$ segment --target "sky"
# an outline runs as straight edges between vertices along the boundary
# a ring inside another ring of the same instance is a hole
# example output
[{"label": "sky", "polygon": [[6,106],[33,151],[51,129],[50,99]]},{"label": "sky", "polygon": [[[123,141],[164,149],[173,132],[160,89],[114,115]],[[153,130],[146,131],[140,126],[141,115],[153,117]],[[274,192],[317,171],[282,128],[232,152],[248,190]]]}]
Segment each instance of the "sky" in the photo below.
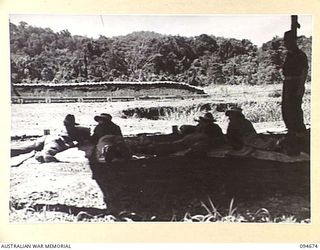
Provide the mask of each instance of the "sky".
[{"label": "sky", "polygon": [[[56,32],[66,29],[70,31],[72,35],[81,35],[93,38],[97,38],[101,35],[109,37],[124,35],[137,31],[153,31],[161,34],[187,36],[196,36],[202,34],[221,36],[226,38],[247,39],[259,46],[277,36],[282,37],[284,32],[290,29],[291,22],[291,18],[289,14],[283,15],[188,15],[56,15],[50,14],[46,15],[34,14],[10,14],[10,22],[17,24],[21,21],[26,21],[29,25],[46,28],[50,28]],[[312,15],[299,15],[298,20],[301,26],[298,30],[298,35],[304,35],[308,37],[312,35]]]}]

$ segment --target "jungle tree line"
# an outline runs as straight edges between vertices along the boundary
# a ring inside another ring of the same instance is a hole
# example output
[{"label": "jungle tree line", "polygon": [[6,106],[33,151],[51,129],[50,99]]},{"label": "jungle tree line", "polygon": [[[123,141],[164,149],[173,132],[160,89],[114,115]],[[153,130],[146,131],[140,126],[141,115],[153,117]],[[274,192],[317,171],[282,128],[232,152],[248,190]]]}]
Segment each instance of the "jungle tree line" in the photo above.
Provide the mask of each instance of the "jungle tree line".
[{"label": "jungle tree line", "polygon": [[[280,38],[276,37],[265,43],[259,48],[250,41],[245,39],[241,40],[224,38],[203,34],[199,36],[191,37],[164,35],[152,32],[134,32],[125,36],[109,38],[101,36],[97,39],[93,39],[82,36],[73,35],[67,30],[55,32],[48,28],[33,27],[24,22],[20,22],[18,26],[10,22],[11,74],[11,79],[13,83],[25,82],[29,83],[48,82],[81,82],[88,81],[92,82],[107,81],[154,81],[161,80],[185,82],[197,86],[206,86],[212,84],[266,84],[279,83],[282,79],[281,68],[286,52]],[[298,39],[299,47],[307,54],[310,66],[311,56],[311,39],[303,36]],[[310,71],[308,77],[310,81]]]}]

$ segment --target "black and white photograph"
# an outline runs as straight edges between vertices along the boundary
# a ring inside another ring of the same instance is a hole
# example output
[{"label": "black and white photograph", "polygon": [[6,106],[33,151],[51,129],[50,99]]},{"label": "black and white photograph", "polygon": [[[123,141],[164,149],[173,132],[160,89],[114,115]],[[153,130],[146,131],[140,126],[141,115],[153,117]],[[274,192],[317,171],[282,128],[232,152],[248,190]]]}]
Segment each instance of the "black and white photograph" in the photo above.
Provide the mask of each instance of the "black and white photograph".
[{"label": "black and white photograph", "polygon": [[311,111],[312,26],[313,18],[312,14],[171,14],[11,14],[8,18],[10,50],[10,60],[11,118],[9,223],[112,223],[116,222],[265,223],[311,224],[310,157]]}]

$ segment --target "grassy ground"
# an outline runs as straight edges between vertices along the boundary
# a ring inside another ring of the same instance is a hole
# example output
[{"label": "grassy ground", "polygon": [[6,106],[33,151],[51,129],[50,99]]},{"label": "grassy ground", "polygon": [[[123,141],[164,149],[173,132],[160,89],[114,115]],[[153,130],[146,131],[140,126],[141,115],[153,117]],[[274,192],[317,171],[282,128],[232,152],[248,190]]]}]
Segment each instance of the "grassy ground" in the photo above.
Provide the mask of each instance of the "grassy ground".
[{"label": "grassy ground", "polygon": [[[67,113],[74,114],[78,123],[93,128],[96,124],[92,117],[103,112],[112,113],[114,122],[120,125],[125,135],[149,132],[159,132],[170,133],[172,125],[195,124],[194,119],[204,114],[208,107],[217,119],[219,124],[225,132],[228,121],[224,114],[224,109],[218,110],[220,106],[225,108],[236,103],[242,107],[247,118],[253,122],[256,129],[261,131],[271,127],[284,127],[281,117],[280,103],[281,99],[281,85],[271,86],[221,86],[205,90],[212,96],[208,98],[191,100],[140,101],[113,103],[85,103],[12,105],[12,135],[38,135],[43,133],[43,129],[49,129],[53,131],[62,126],[62,121]],[[54,164],[50,167],[39,164],[25,164],[20,167],[11,170],[11,179],[10,222],[98,222],[148,220],[157,220],[158,218],[152,215],[147,218],[130,213],[116,214],[109,214],[104,211],[102,196],[93,180],[89,186],[85,184],[90,177],[90,173],[83,173],[87,163],[83,157],[81,162],[76,162],[60,164]],[[172,215],[169,220],[176,221],[255,222],[286,222],[290,223],[301,222],[306,223],[310,222],[310,202],[308,196],[293,194],[276,194],[258,200],[238,201],[237,197],[229,202],[231,206],[223,206],[219,203],[213,204],[214,197],[195,201],[188,207],[181,207],[181,211],[185,216],[176,216],[174,212],[169,211]],[[161,113],[157,120],[151,120],[135,116],[123,118],[123,110],[132,108],[146,109],[162,107],[172,107]],[[303,105],[305,123],[310,123],[310,85],[308,83]],[[66,175],[64,168],[73,170],[82,178],[87,178],[83,182],[72,179],[72,175]],[[57,211],[48,205],[53,204],[66,204],[70,206],[67,210]],[[89,207],[102,209],[93,212],[86,209],[72,211],[71,207]],[[65,174],[59,176],[55,176],[59,169]],[[88,202],[88,197],[92,203],[81,206],[78,204]],[[35,206],[36,203],[47,204],[39,207]],[[48,182],[51,186],[48,190]],[[30,179],[30,174],[34,176]]]},{"label": "grassy ground", "polygon": [[[297,218],[292,212],[275,215],[263,206],[255,210],[252,208],[259,206],[259,203],[254,206],[247,205],[247,209],[243,207],[237,207],[233,200],[231,200],[229,208],[224,211],[219,211],[212,202],[210,198],[208,201],[198,203],[202,207],[202,211],[197,214],[188,212],[186,212],[183,218],[178,218],[173,214],[169,221],[176,222],[210,222],[237,223],[241,222],[270,223],[309,223],[311,222],[308,216],[301,218]],[[144,221],[145,220],[134,212],[124,212],[119,215],[114,215],[103,212],[93,214],[89,212],[81,211],[75,214],[70,212],[61,212],[49,210],[49,206],[44,206],[41,208],[35,209],[31,207],[28,207],[16,209],[11,206],[10,217],[10,221],[16,223],[21,223],[25,222],[30,223],[37,223],[41,222],[50,223],[86,223],[91,222],[96,223],[117,222],[121,221],[126,222]],[[306,207],[306,202],[302,201],[300,197],[285,197],[277,204],[282,208],[285,206],[280,203],[292,203],[293,198],[295,203],[300,208],[304,208],[306,215],[310,212],[308,207]],[[157,221],[157,216],[152,216],[146,220],[149,221]],[[272,199],[269,199],[269,202],[276,202]]]},{"label": "grassy ground", "polygon": [[[172,125],[195,124],[194,119],[202,115],[207,111],[202,107],[211,106],[211,111],[216,118],[218,123],[225,132],[227,126],[228,120],[223,111],[229,106],[236,104],[242,107],[245,115],[250,120],[260,129],[260,123],[265,123],[263,126],[284,126],[281,116],[281,106],[280,85],[271,86],[247,86],[247,90],[242,86],[220,86],[207,91],[213,95],[208,98],[199,99],[173,100],[158,100],[154,101],[150,100],[143,101],[121,102],[93,103],[71,103],[49,104],[12,104],[12,119],[11,132],[12,136],[17,135],[32,135],[43,134],[43,129],[49,129],[53,131],[62,126],[62,121],[67,113],[74,114],[78,123],[93,129],[96,124],[93,118],[96,114],[106,112],[112,114],[114,122],[121,126],[124,135],[151,132],[159,132],[170,133]],[[161,107],[169,107],[160,115],[158,120],[150,120],[136,116],[128,117],[124,116],[123,110],[132,109],[144,110],[151,109],[161,109]],[[305,123],[310,124],[310,84],[308,84],[303,104]],[[225,107],[221,110],[216,110],[219,105]]]}]

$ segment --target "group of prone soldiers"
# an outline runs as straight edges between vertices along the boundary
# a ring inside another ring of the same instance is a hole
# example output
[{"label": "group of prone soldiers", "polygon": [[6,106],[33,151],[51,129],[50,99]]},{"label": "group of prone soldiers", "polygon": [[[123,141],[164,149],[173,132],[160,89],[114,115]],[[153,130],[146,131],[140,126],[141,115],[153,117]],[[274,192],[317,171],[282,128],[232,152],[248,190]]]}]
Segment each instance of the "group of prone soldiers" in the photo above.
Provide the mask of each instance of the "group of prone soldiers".
[{"label": "group of prone soldiers", "polygon": [[226,135],[223,134],[222,130],[211,113],[208,112],[196,119],[198,125],[182,125],[177,132],[177,136],[174,140],[162,142],[154,142],[145,137],[138,143],[130,144],[130,140],[125,140],[122,134],[120,127],[113,122],[111,114],[103,113],[94,117],[94,120],[98,123],[91,136],[89,128],[83,127],[76,123],[74,115],[68,114],[63,121],[64,128],[61,132],[54,135],[45,135],[38,139],[30,145],[10,150],[13,156],[36,150],[35,158],[40,162],[54,162],[58,161],[55,157],[56,154],[72,147],[80,147],[83,145],[92,145],[94,149],[90,157],[99,162],[103,162],[120,161],[130,159],[132,155],[139,154],[166,155],[182,151],[184,154],[197,155],[202,155],[213,149],[228,145],[235,151],[240,151],[245,147],[250,147],[268,150],[279,150],[279,143],[274,141],[268,141],[260,138],[252,124],[244,115],[241,108],[234,107],[227,110],[225,114],[229,119]]}]

